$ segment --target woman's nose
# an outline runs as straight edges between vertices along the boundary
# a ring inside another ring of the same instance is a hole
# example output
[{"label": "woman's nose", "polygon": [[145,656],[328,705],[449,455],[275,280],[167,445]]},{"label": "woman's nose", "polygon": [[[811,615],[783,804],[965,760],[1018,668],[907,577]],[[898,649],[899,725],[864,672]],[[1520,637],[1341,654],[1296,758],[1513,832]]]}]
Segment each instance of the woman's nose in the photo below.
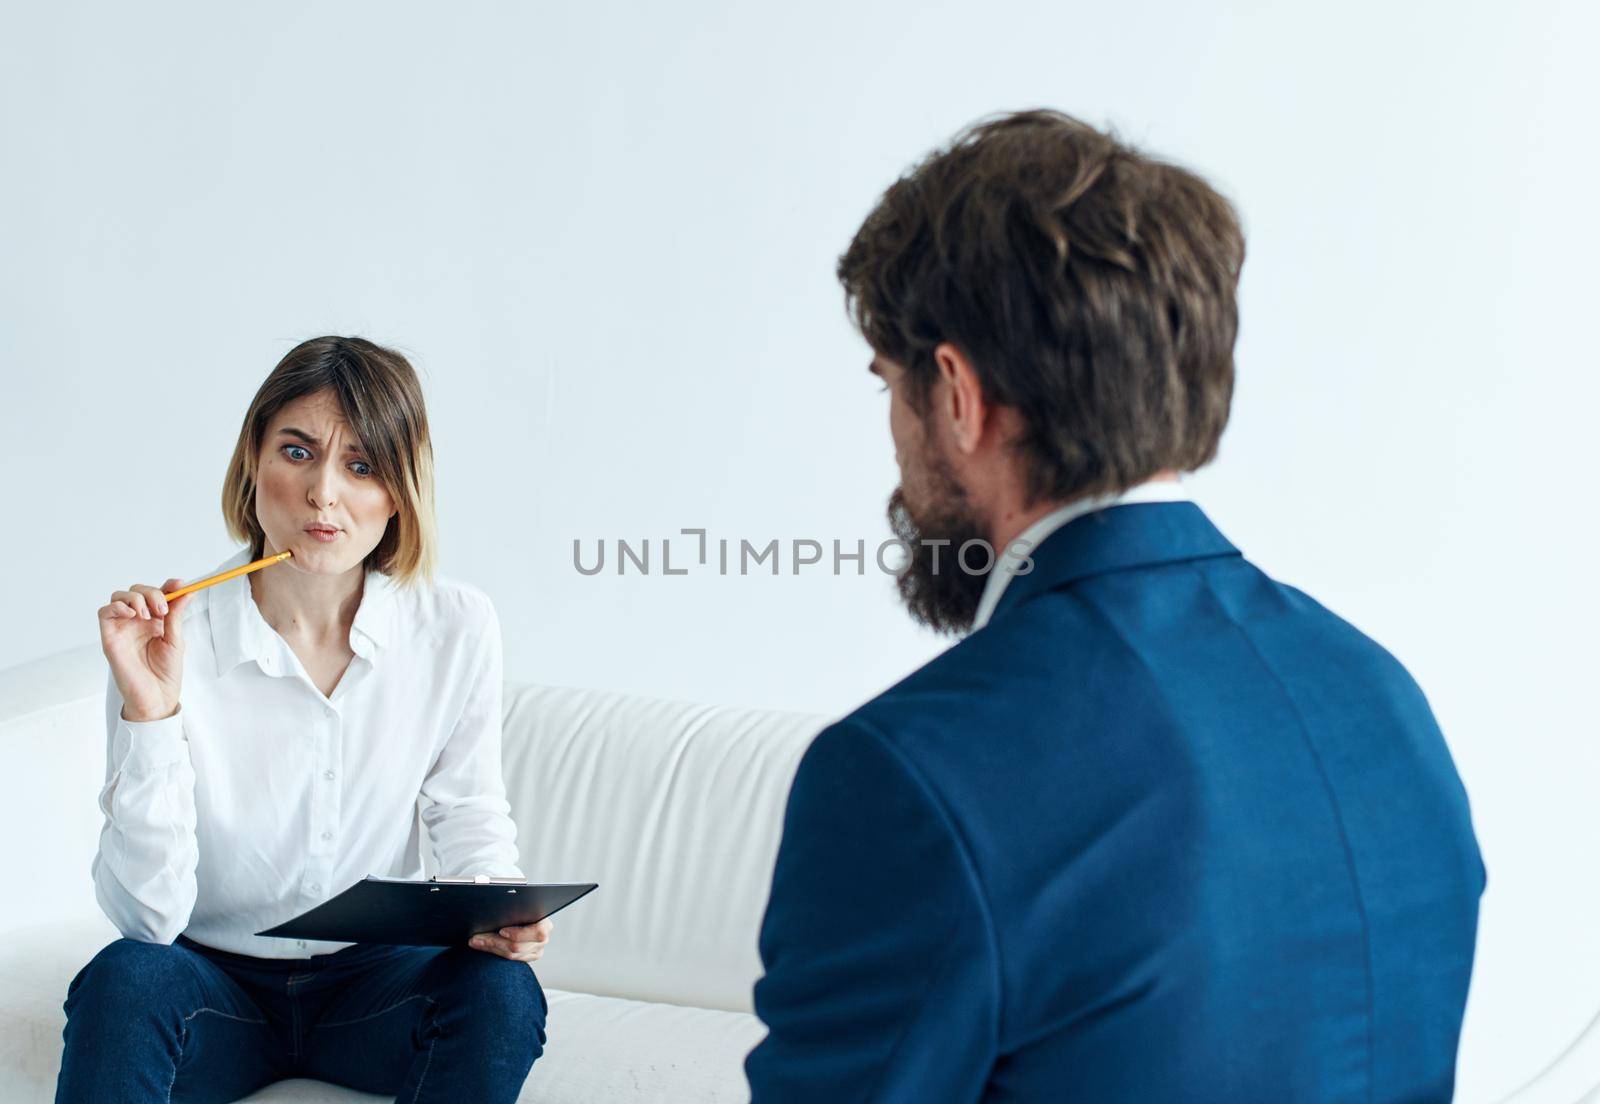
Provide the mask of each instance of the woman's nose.
[{"label": "woman's nose", "polygon": [[308,499],[315,508],[322,509],[329,508],[336,504],[337,494],[335,483],[336,475],[331,465],[322,465],[316,471],[308,492]]}]

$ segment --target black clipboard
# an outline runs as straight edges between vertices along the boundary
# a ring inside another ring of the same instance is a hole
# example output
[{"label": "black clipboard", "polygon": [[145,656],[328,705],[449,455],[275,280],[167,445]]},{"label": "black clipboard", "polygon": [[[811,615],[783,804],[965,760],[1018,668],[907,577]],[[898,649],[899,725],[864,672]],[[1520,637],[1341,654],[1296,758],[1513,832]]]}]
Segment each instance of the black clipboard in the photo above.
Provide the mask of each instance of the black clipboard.
[{"label": "black clipboard", "polygon": [[255,934],[262,936],[330,941],[435,946],[465,945],[473,934],[535,923],[561,910],[597,888],[597,884],[536,884],[516,879],[436,877],[428,880],[396,879],[370,875],[325,902],[284,923]]}]

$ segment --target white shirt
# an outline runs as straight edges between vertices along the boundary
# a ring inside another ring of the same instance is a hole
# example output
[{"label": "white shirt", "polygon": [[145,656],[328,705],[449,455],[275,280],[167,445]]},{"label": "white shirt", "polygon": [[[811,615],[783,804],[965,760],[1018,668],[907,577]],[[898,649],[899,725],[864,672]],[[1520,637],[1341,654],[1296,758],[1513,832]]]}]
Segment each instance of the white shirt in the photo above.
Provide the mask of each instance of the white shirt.
[{"label": "white shirt", "polygon": [[[258,937],[254,933],[297,916],[367,876],[422,877],[416,825],[418,799],[441,874],[522,877],[501,767],[502,647],[498,615],[482,590],[446,579],[405,589],[378,572],[368,572],[349,640],[355,654],[329,698],[317,688],[288,644],[266,623],[251,595],[248,575],[197,592],[183,612],[185,655],[179,711],[171,718],[139,724],[121,720],[122,697],[108,679],[106,780],[98,801],[105,818],[92,871],[98,904],[125,937],[168,944],[180,933],[211,947],[264,958],[302,957],[336,951],[349,943]],[[216,570],[247,563],[246,548]]]},{"label": "white shirt", "polygon": [[973,631],[983,628],[992,616],[1006,587],[1021,565],[1029,561],[1029,554],[1054,532],[1074,520],[1092,512],[1117,506],[1145,503],[1186,501],[1190,498],[1177,481],[1147,481],[1121,492],[1075,500],[1040,518],[1018,535],[999,556],[987,579],[974,620]]}]

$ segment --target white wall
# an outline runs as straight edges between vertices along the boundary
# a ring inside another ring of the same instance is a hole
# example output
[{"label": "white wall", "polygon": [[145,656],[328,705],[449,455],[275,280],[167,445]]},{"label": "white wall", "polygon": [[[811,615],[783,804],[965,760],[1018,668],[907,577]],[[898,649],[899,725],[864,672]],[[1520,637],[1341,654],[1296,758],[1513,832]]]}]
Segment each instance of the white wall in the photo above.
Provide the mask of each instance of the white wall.
[{"label": "white wall", "polygon": [[1535,1070],[1600,1007],[1595,781],[1592,414],[1600,395],[1590,329],[1597,234],[1593,5],[1349,4],[1032,3],[737,5],[699,0],[676,4],[13,5],[0,38],[0,443],[10,484],[2,551],[9,622],[0,665],[93,640],[93,609],[122,584],[200,574],[229,553],[216,506],[220,479],[247,400],[282,351],[312,333],[360,333],[407,349],[425,374],[437,444],[445,571],[483,585],[500,605],[511,669],[524,677],[737,702],[847,710],[944,646],[908,625],[882,575],[580,577],[570,564],[572,539],[663,537],[694,525],[731,539],[879,540],[894,472],[884,415],[830,269],[875,195],[926,148],[986,111],[1043,104],[1065,108],[1203,170],[1237,201],[1249,232],[1236,410],[1220,461],[1193,485],[1222,528],[1266,569],[1307,588],[1400,654],[1431,694],[1469,786],[1491,878],[1460,1073],[1464,1101],[1489,1101]]}]

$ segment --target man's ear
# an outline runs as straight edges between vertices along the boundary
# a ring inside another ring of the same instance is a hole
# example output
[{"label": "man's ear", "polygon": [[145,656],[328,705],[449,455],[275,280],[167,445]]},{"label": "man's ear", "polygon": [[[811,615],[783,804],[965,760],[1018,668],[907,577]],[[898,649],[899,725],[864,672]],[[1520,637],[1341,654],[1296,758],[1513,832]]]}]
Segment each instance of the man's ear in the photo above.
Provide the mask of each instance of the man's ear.
[{"label": "man's ear", "polygon": [[946,384],[936,413],[947,420],[956,446],[962,453],[969,455],[977,451],[989,413],[983,398],[981,383],[971,362],[961,349],[945,341],[936,347],[933,354],[942,382]]}]

